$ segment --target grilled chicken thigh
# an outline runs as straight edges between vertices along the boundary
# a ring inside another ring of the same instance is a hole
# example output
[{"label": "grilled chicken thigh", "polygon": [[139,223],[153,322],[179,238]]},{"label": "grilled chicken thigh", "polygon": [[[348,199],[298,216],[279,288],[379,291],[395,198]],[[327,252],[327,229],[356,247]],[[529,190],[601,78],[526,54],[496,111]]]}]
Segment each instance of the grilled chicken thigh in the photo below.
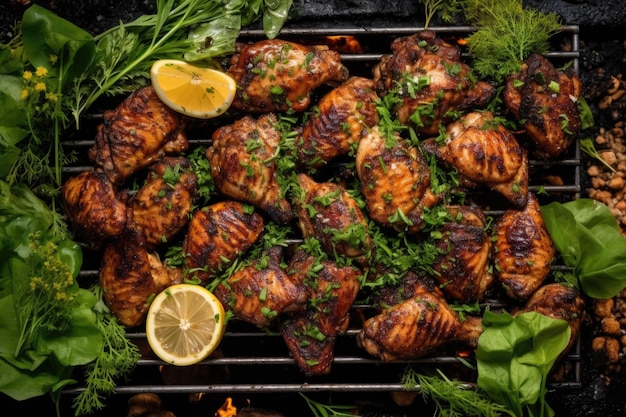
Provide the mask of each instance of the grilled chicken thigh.
[{"label": "grilled chicken thigh", "polygon": [[186,267],[196,276],[203,281],[209,280],[214,274],[236,258],[254,244],[263,231],[264,223],[262,216],[255,212],[251,212],[243,203],[231,201],[221,201],[196,211],[189,223],[182,247]]},{"label": "grilled chicken thigh", "polygon": [[467,317],[465,321],[461,321],[457,314],[444,299],[421,287],[416,287],[414,296],[401,303],[396,304],[384,310],[379,314],[366,320],[361,331],[357,334],[357,343],[370,354],[386,361],[417,358],[428,354],[437,348],[447,343],[459,341],[475,346],[482,331],[481,319],[477,317]]},{"label": "grilled chicken thigh", "polygon": [[150,85],[137,90],[126,99],[115,109],[105,111],[103,115],[103,123],[98,127],[94,145],[89,151],[89,157],[98,166],[102,168],[114,184],[122,184],[134,174],[166,155],[176,155],[189,148],[181,116],[161,102]]},{"label": "grilled chicken thigh", "polygon": [[468,206],[448,207],[453,220],[449,221],[440,229],[442,238],[437,241],[438,254],[433,264],[433,269],[438,273],[434,278],[438,283],[447,297],[465,304],[472,304],[483,300],[485,294],[492,284],[494,279],[490,269],[491,240],[486,231],[486,223],[484,215],[479,208]]},{"label": "grilled chicken thigh", "polygon": [[347,154],[354,150],[362,136],[371,128],[378,124],[379,118],[376,106],[377,98],[374,81],[366,78],[354,76],[350,78],[342,85],[332,90],[320,99],[305,122],[299,139],[297,143],[297,154],[299,162],[304,168],[317,168],[339,156]]},{"label": "grilled chicken thigh", "polygon": [[95,249],[100,249],[104,242],[121,234],[126,226],[127,222],[127,217],[126,193],[118,193],[114,185],[105,173],[100,170],[88,170],[67,179],[62,188],[61,193],[65,214],[69,223],[83,240],[88,248]]},{"label": "grilled chicken thigh", "polygon": [[308,290],[301,281],[292,279],[282,267],[282,247],[274,247],[262,258],[253,260],[251,264],[233,273],[226,281],[219,284],[214,292],[224,306],[238,318],[262,328],[269,326],[275,318],[284,313],[298,311],[304,308],[309,297]]},{"label": "grilled chicken thigh", "polygon": [[523,207],[526,203],[528,192],[528,170],[527,153],[520,145],[513,134],[494,118],[490,111],[469,113],[447,127],[445,141],[440,144],[437,139],[432,138],[423,142],[423,149],[432,153],[446,164],[458,170],[460,179],[466,187],[472,187],[485,186],[501,194],[516,207]]},{"label": "grilled chicken thigh", "polygon": [[556,69],[552,63],[544,56],[537,54],[532,54],[522,65],[522,69],[517,73],[509,76],[503,95],[503,99],[507,107],[517,120],[523,121],[522,125],[534,145],[533,153],[536,157],[545,159],[559,157],[580,136],[581,122],[578,106],[578,100],[582,93],[582,84],[578,76],[571,72]]},{"label": "grilled chicken thigh", "polygon": [[318,183],[305,173],[299,173],[298,182],[301,189],[300,194],[295,200],[294,204],[299,218],[299,226],[304,238],[312,237],[318,240],[322,248],[329,254],[355,258],[366,254],[372,247],[372,241],[367,220],[357,203],[341,185],[330,182]]},{"label": "grilled chicken thigh", "polygon": [[166,157],[150,167],[147,181],[135,194],[130,200],[129,205],[132,215],[132,223],[142,231],[149,246],[155,246],[170,240],[187,225],[197,194],[197,175],[191,171],[191,166],[189,160],[183,157]]},{"label": "grilled chicken thigh", "polygon": [[384,56],[372,72],[377,85],[377,92],[382,97],[395,90],[401,99],[401,103],[396,106],[397,118],[401,123],[412,126],[420,133],[427,135],[434,135],[438,133],[440,125],[444,125],[451,121],[451,117],[455,112],[484,107],[495,94],[495,88],[486,82],[476,81],[471,75],[470,67],[461,61],[461,53],[459,48],[437,37],[435,32],[426,30],[410,36],[397,38],[391,43],[392,55]]},{"label": "grilled chicken thigh", "polygon": [[246,116],[229,125],[222,126],[213,133],[213,145],[206,150],[206,156],[211,164],[211,170],[215,184],[221,193],[231,198],[250,203],[270,215],[273,220],[279,223],[288,223],[293,217],[291,204],[285,197],[279,183],[276,165],[275,156],[281,137],[280,133],[275,126],[277,120],[275,114],[267,114],[256,119],[250,116]]},{"label": "grilled chicken thigh", "polygon": [[441,199],[433,193],[430,186],[430,169],[417,147],[412,147],[400,136],[384,137],[375,126],[365,133],[359,143],[356,156],[356,169],[361,185],[361,191],[365,197],[369,217],[380,225],[401,231],[406,230],[410,233],[415,233],[422,229],[424,210],[433,206]]},{"label": "grilled chicken thigh", "polygon": [[308,46],[277,39],[269,39],[250,44],[236,44],[236,52],[231,58],[227,73],[237,82],[237,91],[231,108],[245,112],[256,113],[304,111],[310,104],[310,95],[314,90],[322,85],[332,82],[340,83],[348,78],[348,70],[341,62],[339,53],[331,50],[326,46]]},{"label": "grilled chicken thigh", "polygon": [[280,331],[285,342],[299,368],[307,375],[321,375],[330,373],[334,354],[334,349],[337,336],[346,330],[349,319],[349,312],[360,288],[359,278],[362,274],[357,268],[350,266],[341,267],[330,261],[320,261],[303,251],[297,251],[290,262],[287,272],[297,277],[293,280],[306,284],[310,294],[310,299],[306,307],[305,311],[291,315],[281,323]]},{"label": "grilled chicken thigh", "polygon": [[112,241],[104,248],[99,278],[106,304],[122,325],[128,327],[134,327],[143,323],[149,307],[149,300],[155,295],[171,285],[183,282],[183,274],[181,269],[164,266],[156,254],[148,252],[142,233],[130,226],[114,241]]},{"label": "grilled chicken thigh", "polygon": [[493,231],[495,239],[493,245],[493,259],[495,267],[495,274],[508,296],[517,300],[525,300],[539,288],[547,277],[556,252],[553,242],[549,235],[541,215],[539,204],[534,194],[529,193],[526,206],[522,209],[509,209],[494,224]]}]

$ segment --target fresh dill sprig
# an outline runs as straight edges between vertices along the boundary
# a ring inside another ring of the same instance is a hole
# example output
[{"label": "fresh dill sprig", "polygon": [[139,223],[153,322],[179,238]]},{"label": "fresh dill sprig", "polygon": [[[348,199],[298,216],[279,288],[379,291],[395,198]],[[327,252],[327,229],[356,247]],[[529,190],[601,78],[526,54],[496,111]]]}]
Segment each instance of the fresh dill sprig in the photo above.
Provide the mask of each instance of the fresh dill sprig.
[{"label": "fresh dill sprig", "polygon": [[305,400],[311,411],[314,417],[354,417],[355,415],[350,411],[354,410],[355,406],[343,405],[327,405],[314,400],[302,393],[298,394]]}]

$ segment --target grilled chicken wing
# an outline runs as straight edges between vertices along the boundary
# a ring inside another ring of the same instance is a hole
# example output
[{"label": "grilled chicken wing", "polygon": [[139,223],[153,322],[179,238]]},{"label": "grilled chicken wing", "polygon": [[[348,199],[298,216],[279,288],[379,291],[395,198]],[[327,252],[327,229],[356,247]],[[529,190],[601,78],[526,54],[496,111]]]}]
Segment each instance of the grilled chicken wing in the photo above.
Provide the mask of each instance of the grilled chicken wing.
[{"label": "grilled chicken wing", "polygon": [[496,120],[491,113],[486,111],[469,113],[447,127],[445,142],[440,145],[435,138],[423,141],[423,149],[434,154],[437,158],[458,170],[460,179],[466,187],[472,187],[485,186],[501,194],[516,207],[523,207],[526,203],[528,192],[528,170],[527,153],[520,145],[512,133]]},{"label": "grilled chicken wing", "polygon": [[274,247],[269,250],[265,257],[253,260],[252,264],[245,267],[232,274],[226,281],[219,284],[214,292],[224,306],[238,318],[262,328],[269,326],[274,319],[283,313],[299,311],[304,308],[309,297],[308,290],[301,281],[292,279],[281,266],[282,258],[282,247]]},{"label": "grilled chicken wing", "polygon": [[149,306],[149,299],[169,286],[183,281],[183,275],[182,270],[165,266],[161,262],[157,255],[147,251],[143,235],[139,230],[129,227],[116,240],[111,242],[104,248],[99,278],[106,304],[122,325],[129,327],[134,327],[143,323]]},{"label": "grilled chicken wing", "polygon": [[297,153],[299,163],[306,168],[310,167],[317,168],[324,165],[338,156],[347,154],[353,151],[364,133],[378,124],[379,118],[376,108],[377,95],[374,82],[368,78],[354,76],[348,79],[344,84],[332,90],[320,99],[303,126],[302,132],[298,140]]},{"label": "grilled chicken wing", "polygon": [[372,247],[372,241],[369,231],[369,226],[363,213],[356,202],[340,184],[329,182],[318,183],[305,173],[299,173],[298,178],[298,183],[301,189],[300,195],[296,198],[294,203],[298,215],[300,230],[305,238],[314,237],[319,241],[322,248],[329,254],[335,254],[354,258],[366,254]]},{"label": "grilled chicken wing", "polygon": [[126,193],[118,193],[114,185],[105,173],[100,170],[88,170],[67,179],[62,188],[61,194],[65,212],[68,222],[85,242],[86,246],[92,249],[100,249],[104,242],[121,234],[126,226],[127,222],[127,214]]},{"label": "grilled chicken wing", "polygon": [[340,267],[336,263],[329,261],[318,262],[316,258],[303,251],[297,251],[291,260],[287,271],[292,275],[298,276],[293,280],[302,282],[306,284],[310,293],[310,300],[304,312],[291,315],[281,324],[280,331],[285,342],[299,368],[307,375],[321,375],[330,373],[334,354],[334,349],[337,336],[346,330],[349,319],[349,312],[360,288],[360,280],[361,272],[353,266]]},{"label": "grilled chicken wing", "polygon": [[155,246],[170,240],[187,225],[197,194],[197,175],[191,171],[191,166],[189,160],[183,157],[166,157],[150,167],[147,181],[130,200],[129,205],[132,212],[132,222],[143,232],[148,246]]},{"label": "grilled chicken wing", "polygon": [[210,161],[213,178],[219,191],[230,198],[250,203],[267,213],[275,221],[279,223],[287,223],[293,218],[292,207],[288,200],[284,197],[279,184],[275,158],[281,135],[275,126],[277,120],[275,114],[267,114],[256,119],[250,116],[246,116],[229,125],[222,126],[213,133],[213,145],[206,150],[206,156]]},{"label": "grilled chicken wing", "polygon": [[364,134],[359,143],[356,156],[356,169],[361,185],[361,189],[366,201],[369,217],[381,225],[399,230],[406,230],[410,233],[415,233],[422,229],[424,210],[433,206],[441,199],[433,193],[430,186],[430,170],[425,160],[417,147],[410,147],[404,139],[398,136],[387,138],[381,135],[376,126]]},{"label": "grilled chicken wing", "polygon": [[495,274],[509,297],[518,300],[525,300],[541,286],[550,272],[550,267],[556,253],[555,247],[549,235],[540,212],[539,204],[534,194],[529,193],[526,206],[522,209],[509,209],[495,222],[493,230],[495,239],[493,245],[493,257],[495,268]]},{"label": "grilled chicken wing", "polygon": [[459,48],[437,37],[435,32],[426,30],[410,36],[397,38],[391,44],[392,54],[383,57],[373,71],[374,79],[377,84],[377,92],[382,97],[400,88],[401,103],[396,106],[397,119],[402,123],[413,126],[418,132],[427,135],[434,135],[438,133],[440,125],[444,125],[451,121],[450,116],[454,112],[485,106],[495,94],[495,88],[486,82],[477,81],[470,75],[471,71],[469,66],[461,61],[461,54]]},{"label": "grilled chicken wing", "polygon": [[469,206],[448,207],[452,220],[447,222],[441,229],[442,238],[437,241],[438,254],[433,264],[433,269],[438,273],[434,278],[438,283],[447,297],[466,304],[472,304],[483,300],[485,293],[489,290],[494,280],[490,267],[491,240],[486,231],[486,224],[484,214],[478,208]]},{"label": "grilled chicken wing", "polygon": [[252,113],[303,111],[309,106],[311,92],[322,85],[331,82],[344,82],[348,76],[348,70],[341,62],[339,53],[331,50],[326,46],[307,46],[279,39],[271,39],[249,44],[236,44],[236,53],[232,55],[227,73],[237,82],[237,92],[231,107],[237,110]]},{"label": "grilled chicken wing", "polygon": [[185,266],[202,281],[208,280],[227,263],[234,260],[241,253],[248,249],[258,238],[264,229],[264,222],[262,216],[255,212],[250,212],[243,203],[231,201],[221,201],[196,211],[189,223],[187,233],[184,238],[182,248],[185,259]]},{"label": "grilled chicken wing", "polygon": [[468,317],[465,321],[461,321],[456,313],[447,303],[444,299],[423,288],[417,287],[414,296],[399,304],[394,305],[384,310],[379,314],[365,321],[363,328],[357,335],[357,344],[370,354],[386,361],[392,361],[398,359],[411,359],[420,357],[447,343],[459,341],[475,346],[478,338],[482,331],[481,319],[477,317]]},{"label": "grilled chicken wing", "polygon": [[152,164],[165,155],[177,155],[188,148],[188,142],[183,129],[182,117],[159,100],[151,85],[135,91],[115,109],[105,111],[103,115],[103,123],[98,126],[94,145],[89,151],[89,157],[98,166],[102,168],[114,184],[122,184],[135,173]]},{"label": "grilled chicken wing", "polygon": [[503,95],[503,100],[516,119],[524,121],[522,125],[534,145],[533,153],[536,157],[545,159],[559,157],[580,136],[581,122],[578,106],[578,100],[582,93],[582,84],[580,80],[574,73],[556,69],[552,63],[544,56],[537,54],[532,54],[522,65],[522,69],[517,73],[509,76]]}]

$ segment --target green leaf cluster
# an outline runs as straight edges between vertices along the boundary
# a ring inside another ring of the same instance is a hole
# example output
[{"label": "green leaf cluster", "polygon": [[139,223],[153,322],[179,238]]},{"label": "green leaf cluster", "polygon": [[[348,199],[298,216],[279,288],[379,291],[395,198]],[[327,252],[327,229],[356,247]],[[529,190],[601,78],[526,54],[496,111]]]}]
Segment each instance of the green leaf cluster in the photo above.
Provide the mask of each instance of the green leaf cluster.
[{"label": "green leaf cluster", "polygon": [[573,269],[573,282],[576,287],[592,298],[607,299],[615,296],[626,287],[626,238],[621,232],[615,216],[605,204],[593,199],[583,198],[564,203],[554,202],[541,207],[541,212],[548,231],[565,264]]}]

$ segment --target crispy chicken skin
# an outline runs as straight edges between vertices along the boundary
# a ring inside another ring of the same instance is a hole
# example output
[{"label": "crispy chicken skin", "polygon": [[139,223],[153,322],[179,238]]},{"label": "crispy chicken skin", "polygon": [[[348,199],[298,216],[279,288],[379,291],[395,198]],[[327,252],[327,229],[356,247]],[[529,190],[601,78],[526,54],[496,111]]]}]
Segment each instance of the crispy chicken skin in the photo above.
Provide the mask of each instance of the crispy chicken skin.
[{"label": "crispy chicken skin", "polygon": [[494,280],[490,267],[491,240],[486,230],[487,225],[484,214],[478,207],[469,206],[456,206],[448,208],[452,219],[442,226],[441,231],[442,238],[437,241],[436,246],[439,252],[433,263],[433,268],[438,273],[434,278],[448,298],[466,304],[472,304],[483,300],[486,292],[490,289]]},{"label": "crispy chicken skin", "polygon": [[190,161],[184,157],[165,157],[150,167],[146,183],[138,190],[130,200],[129,205],[132,215],[132,222],[143,232],[147,245],[153,247],[169,241],[181,231],[187,224],[192,211],[197,194],[197,176],[191,169]]},{"label": "crispy chicken skin", "polygon": [[357,334],[357,344],[370,354],[379,358],[384,361],[391,361],[401,359],[411,359],[421,357],[430,353],[435,349],[447,343],[459,341],[475,346],[482,331],[481,319],[477,317],[467,317],[465,321],[461,321],[456,313],[445,300],[424,288],[418,286],[413,296],[405,301],[385,309],[381,313],[366,320],[361,331]]},{"label": "crispy chicken skin", "polygon": [[182,249],[186,268],[191,270],[191,274],[203,281],[207,281],[228,262],[232,261],[243,252],[254,244],[263,231],[264,223],[262,216],[247,209],[243,203],[232,201],[221,201],[195,211],[188,225],[188,229],[183,241]]},{"label": "crispy chicken skin", "polygon": [[370,218],[383,226],[401,231],[405,230],[410,233],[416,233],[422,229],[424,210],[433,206],[441,199],[433,193],[430,184],[430,170],[426,161],[417,147],[409,146],[406,140],[398,136],[387,138],[382,136],[376,126],[364,134],[359,143],[356,155],[356,166],[357,174],[361,184],[361,191],[365,198],[368,213]]},{"label": "crispy chicken skin", "polygon": [[538,201],[533,193],[529,193],[526,206],[522,209],[510,209],[498,218],[493,228],[494,239],[493,248],[493,260],[495,267],[495,274],[508,296],[516,300],[526,300],[543,284],[549,273],[556,251],[542,218]]},{"label": "crispy chicken skin", "polygon": [[490,111],[469,113],[447,126],[445,140],[441,144],[434,137],[423,142],[423,149],[432,153],[444,163],[457,169],[463,185],[471,188],[483,186],[499,193],[516,207],[523,207],[526,203],[528,192],[528,171],[527,152],[522,148],[513,134],[494,118]]},{"label": "crispy chicken skin", "polygon": [[291,260],[287,271],[291,276],[295,276],[294,281],[306,283],[310,296],[310,301],[303,312],[289,315],[281,324],[280,331],[285,342],[299,368],[306,376],[328,374],[331,370],[337,336],[345,331],[349,323],[349,313],[360,288],[360,270],[352,266],[341,267],[331,261],[319,261],[314,257],[301,250],[295,253]]},{"label": "crispy chicken skin", "polygon": [[275,126],[277,119],[274,114],[266,114],[259,117],[245,116],[231,124],[220,127],[212,134],[213,144],[206,150],[206,156],[211,164],[211,170],[215,184],[221,193],[233,199],[250,203],[265,212],[275,221],[282,224],[287,223],[293,219],[293,214],[291,204],[283,195],[278,179],[276,163],[274,156],[282,136]]},{"label": "crispy chicken skin", "polygon": [[522,69],[517,73],[509,76],[503,95],[503,100],[516,119],[525,121],[522,125],[534,146],[533,153],[536,157],[544,159],[555,158],[563,154],[579,136],[581,128],[581,121],[577,102],[582,93],[582,84],[578,76],[571,72],[556,69],[552,63],[544,56],[537,54],[532,54],[522,65]]},{"label": "crispy chicken skin", "polygon": [[324,84],[331,82],[341,83],[348,78],[348,70],[341,62],[339,53],[331,50],[326,46],[308,46],[278,39],[269,39],[250,44],[236,44],[236,53],[232,55],[227,73],[237,82],[237,91],[231,108],[242,112],[255,113],[281,112],[294,111],[299,112],[308,108],[312,91]]},{"label": "crispy chicken skin", "polygon": [[131,227],[126,229],[115,241],[111,241],[103,250],[102,261],[99,278],[106,304],[122,325],[128,327],[134,327],[143,323],[149,307],[149,299],[169,286],[183,281],[182,270],[164,266],[156,254],[148,252],[141,232]]},{"label": "crispy chicken skin", "polygon": [[[378,94],[382,97],[401,86],[400,96],[402,100],[396,107],[397,118],[401,123],[412,126],[420,133],[426,135],[434,135],[438,133],[440,125],[444,125],[451,121],[449,115],[455,112],[484,107],[495,96],[495,88],[486,82],[476,81],[471,75],[471,68],[461,61],[461,53],[459,48],[437,37],[435,32],[426,30],[410,36],[397,38],[391,43],[392,54],[384,56],[373,70],[373,78],[376,83]],[[415,86],[409,88],[408,83]]]},{"label": "crispy chicken skin", "polygon": [[103,115],[103,123],[98,126],[94,145],[89,151],[89,157],[98,166],[102,168],[114,184],[121,185],[134,174],[166,155],[177,155],[188,148],[188,142],[183,129],[182,117],[162,103],[150,85],[137,90],[127,98],[115,109],[105,111]]},{"label": "crispy chicken skin", "polygon": [[299,163],[305,168],[318,168],[339,156],[347,154],[354,150],[362,136],[370,129],[378,124],[379,118],[376,106],[378,97],[375,91],[375,83],[370,79],[355,76],[350,78],[342,85],[333,89],[320,99],[304,124],[301,135],[297,140],[297,154]]},{"label": "crispy chicken skin", "polygon": [[227,280],[220,283],[216,288],[214,292],[224,306],[238,318],[261,328],[267,327],[280,315],[288,312],[299,311],[304,308],[309,297],[308,291],[301,281],[292,279],[282,267],[282,247],[274,247],[269,249],[266,258],[254,259],[251,264],[233,273]]},{"label": "crispy chicken skin", "polygon": [[305,173],[299,173],[298,178],[298,183],[301,189],[300,195],[294,201],[299,220],[299,226],[304,238],[312,237],[318,240],[323,250],[330,255],[346,256],[352,258],[360,257],[365,254],[371,249],[373,244],[369,231],[369,225],[363,213],[357,203],[340,184],[329,182],[317,182]]},{"label": "crispy chicken skin", "polygon": [[104,242],[121,234],[126,226],[128,208],[126,202],[126,193],[118,193],[114,185],[105,173],[100,170],[87,170],[75,176],[68,178],[62,187],[61,194],[64,207],[64,211],[68,221],[89,249],[100,249]]}]

